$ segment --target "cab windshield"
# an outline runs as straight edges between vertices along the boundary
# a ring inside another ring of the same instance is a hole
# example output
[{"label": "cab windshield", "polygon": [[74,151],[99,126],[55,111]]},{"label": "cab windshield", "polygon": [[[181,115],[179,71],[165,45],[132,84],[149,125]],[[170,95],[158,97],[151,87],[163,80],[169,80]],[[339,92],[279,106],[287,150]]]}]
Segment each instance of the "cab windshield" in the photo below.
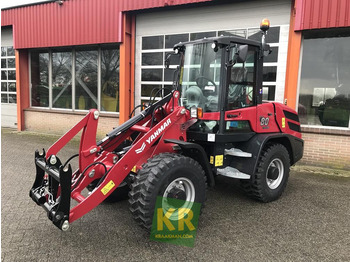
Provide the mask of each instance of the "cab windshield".
[{"label": "cab windshield", "polygon": [[201,107],[204,112],[219,112],[218,101],[220,89],[221,57],[221,50],[215,52],[210,41],[209,43],[191,44],[186,46],[179,82],[181,87],[181,105],[187,108],[196,107]]}]

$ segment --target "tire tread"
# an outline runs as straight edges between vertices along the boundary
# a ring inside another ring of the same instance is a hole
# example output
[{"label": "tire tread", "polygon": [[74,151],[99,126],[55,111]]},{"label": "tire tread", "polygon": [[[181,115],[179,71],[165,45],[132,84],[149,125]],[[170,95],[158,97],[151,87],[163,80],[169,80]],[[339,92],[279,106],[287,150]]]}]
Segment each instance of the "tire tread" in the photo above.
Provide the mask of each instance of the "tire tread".
[{"label": "tire tread", "polygon": [[264,186],[266,182],[264,166],[266,162],[269,158],[272,153],[277,152],[281,152],[289,161],[289,154],[286,148],[282,144],[272,143],[274,144],[269,144],[265,146],[259,158],[253,182],[250,180],[241,180],[241,187],[250,198],[263,202],[270,202],[275,200],[279,198],[282,194],[287,184],[289,173],[289,168],[290,168],[289,164],[285,167],[284,174],[285,178],[284,182],[277,192],[277,194],[273,196],[266,194]]},{"label": "tire tread", "polygon": [[200,170],[203,181],[206,186],[206,177],[204,171],[197,161],[193,160],[193,159],[179,154],[171,153],[161,153],[148,160],[142,167],[135,178],[134,182],[131,186],[131,189],[129,193],[129,208],[135,221],[142,227],[150,231],[152,225],[154,206],[154,193],[161,178],[164,173],[175,166],[182,165],[187,163],[196,167],[196,169]]}]

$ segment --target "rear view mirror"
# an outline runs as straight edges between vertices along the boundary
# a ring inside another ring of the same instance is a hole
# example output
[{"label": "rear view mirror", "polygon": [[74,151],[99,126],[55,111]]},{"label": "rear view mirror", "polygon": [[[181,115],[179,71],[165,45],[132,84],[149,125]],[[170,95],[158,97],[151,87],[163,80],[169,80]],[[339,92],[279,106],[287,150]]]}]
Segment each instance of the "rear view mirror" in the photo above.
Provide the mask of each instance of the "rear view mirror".
[{"label": "rear view mirror", "polygon": [[238,48],[237,52],[237,56],[236,61],[239,63],[244,63],[246,61],[247,57],[248,49],[248,45],[240,45]]},{"label": "rear view mirror", "polygon": [[235,43],[234,45],[230,47],[233,49],[232,52],[232,60],[229,61],[229,65],[232,66],[237,63],[243,63],[246,61],[248,52],[248,45],[243,45],[237,46]]},{"label": "rear view mirror", "polygon": [[167,69],[171,66],[169,65],[178,65],[179,61],[178,58],[179,60],[179,53],[177,52],[173,52],[175,53],[171,53],[167,54],[165,61],[164,60],[165,69]]},{"label": "rear view mirror", "polygon": [[170,65],[170,57],[172,56],[171,52],[170,54],[168,54],[165,60],[165,69],[168,69]]},{"label": "rear view mirror", "polygon": [[264,56],[269,56],[267,55],[271,54],[272,51],[269,44],[263,43],[265,44],[262,44],[263,57]]}]

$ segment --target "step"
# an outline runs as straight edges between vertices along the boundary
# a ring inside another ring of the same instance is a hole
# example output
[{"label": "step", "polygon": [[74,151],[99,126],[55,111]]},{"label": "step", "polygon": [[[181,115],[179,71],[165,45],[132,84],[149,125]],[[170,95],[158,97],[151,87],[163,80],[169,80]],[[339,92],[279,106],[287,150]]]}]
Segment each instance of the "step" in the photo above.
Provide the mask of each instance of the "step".
[{"label": "step", "polygon": [[218,168],[217,170],[217,174],[233,178],[244,179],[250,179],[250,175],[241,172],[237,169],[232,167],[227,166],[229,167],[227,167],[220,169]]},{"label": "step", "polygon": [[228,155],[240,157],[248,157],[246,158],[252,157],[252,154],[247,152],[245,152],[239,149],[235,148],[230,148],[232,149],[225,149],[225,155]]}]

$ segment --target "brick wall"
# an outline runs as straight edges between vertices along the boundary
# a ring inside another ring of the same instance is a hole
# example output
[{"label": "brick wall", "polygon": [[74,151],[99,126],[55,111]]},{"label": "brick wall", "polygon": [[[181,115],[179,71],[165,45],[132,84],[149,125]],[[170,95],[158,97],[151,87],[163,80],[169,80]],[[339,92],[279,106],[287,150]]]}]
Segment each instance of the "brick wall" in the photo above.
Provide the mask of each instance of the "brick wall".
[{"label": "brick wall", "polygon": [[[48,111],[49,112],[41,111],[25,110],[25,129],[29,131],[33,131],[42,133],[46,133],[62,135],[66,132],[83,118],[86,114],[77,114],[56,112]],[[120,119],[116,116],[102,116],[99,118],[97,134],[98,139],[102,138],[115,127],[117,127]]]},{"label": "brick wall", "polygon": [[303,164],[326,167],[346,169],[350,170],[350,136],[343,134],[327,134],[307,133],[303,133],[302,136],[305,142],[304,151],[304,155],[300,163]]},{"label": "brick wall", "polygon": [[[309,165],[326,167],[346,169],[350,170],[350,131],[311,129],[303,128],[303,138],[305,142],[304,151],[304,155],[302,159],[299,163]],[[44,133],[49,133],[62,135],[66,132],[84,117],[85,114],[74,114],[68,113],[25,110],[25,126],[26,130]],[[99,121],[97,135],[97,139],[102,139],[106,133],[110,132],[114,127],[118,126],[119,120],[117,116],[100,116]]]}]

